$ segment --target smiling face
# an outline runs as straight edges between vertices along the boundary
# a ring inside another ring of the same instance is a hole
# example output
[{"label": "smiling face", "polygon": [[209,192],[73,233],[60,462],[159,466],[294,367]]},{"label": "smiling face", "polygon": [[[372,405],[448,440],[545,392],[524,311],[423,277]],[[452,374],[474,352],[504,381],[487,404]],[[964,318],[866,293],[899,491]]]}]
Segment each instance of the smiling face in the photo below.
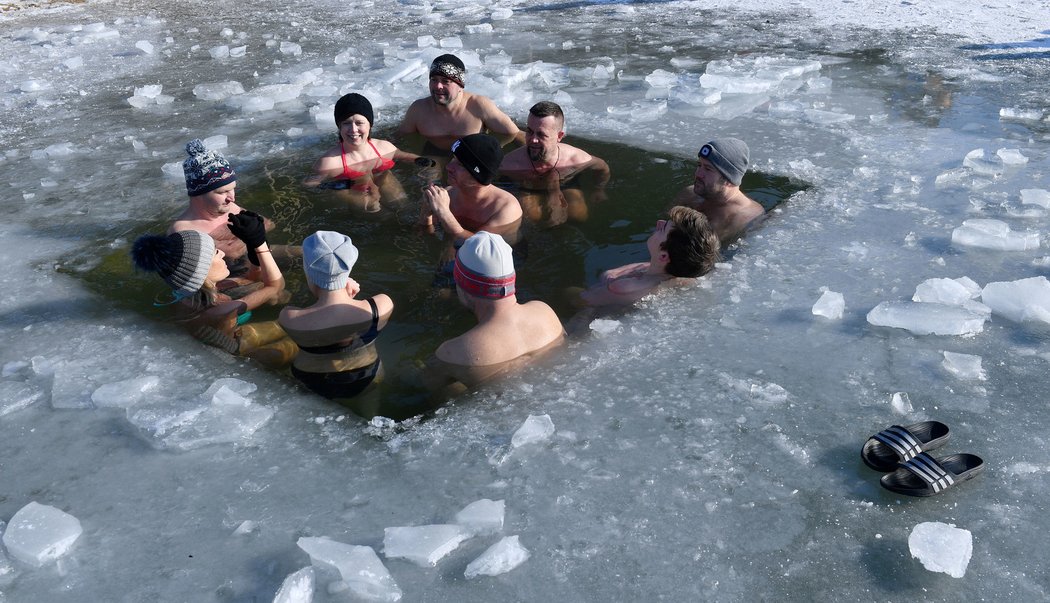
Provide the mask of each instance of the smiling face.
[{"label": "smiling face", "polygon": [[525,138],[527,153],[532,161],[553,161],[557,156],[558,144],[564,136],[561,120],[552,115],[541,117],[529,114],[526,124]]},{"label": "smiling face", "polygon": [[694,179],[693,192],[698,196],[705,198],[711,198],[720,196],[725,194],[729,182],[725,178],[707,159],[699,158],[697,162],[697,167],[694,174]]},{"label": "smiling face", "polygon": [[195,202],[202,212],[210,216],[217,217],[223,216],[229,213],[235,205],[235,196],[236,182],[231,183],[208,192],[191,198],[191,201]]},{"label": "smiling face", "polygon": [[216,249],[212,259],[210,267],[206,279],[207,282],[216,283],[230,276],[229,269],[224,259],[225,255],[222,250]]},{"label": "smiling face", "polygon": [[339,124],[339,133],[342,141],[349,145],[355,146],[363,144],[369,139],[371,126],[367,118],[358,114],[350,116]]},{"label": "smiling face", "polygon": [[454,81],[446,77],[439,75],[431,75],[429,79],[429,88],[432,100],[439,105],[448,106],[455,102],[463,91],[463,87]]}]

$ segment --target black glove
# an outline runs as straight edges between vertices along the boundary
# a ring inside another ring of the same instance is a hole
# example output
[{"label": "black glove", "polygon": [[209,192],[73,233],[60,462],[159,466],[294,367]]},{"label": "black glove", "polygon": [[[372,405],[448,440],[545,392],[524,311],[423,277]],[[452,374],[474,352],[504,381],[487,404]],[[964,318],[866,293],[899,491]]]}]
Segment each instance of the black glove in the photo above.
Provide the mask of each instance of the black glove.
[{"label": "black glove", "polygon": [[259,261],[255,249],[266,242],[266,234],[263,218],[255,212],[248,210],[243,210],[238,214],[229,214],[228,221],[230,231],[237,237],[244,242],[247,248],[247,256],[252,265],[259,266]]}]

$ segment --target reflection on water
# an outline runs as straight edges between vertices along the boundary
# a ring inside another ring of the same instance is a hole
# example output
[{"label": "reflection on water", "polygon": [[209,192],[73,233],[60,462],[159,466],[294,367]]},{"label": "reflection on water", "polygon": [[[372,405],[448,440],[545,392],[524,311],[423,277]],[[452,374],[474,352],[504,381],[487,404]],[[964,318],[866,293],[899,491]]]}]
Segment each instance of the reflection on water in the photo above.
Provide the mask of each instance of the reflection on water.
[{"label": "reflection on water", "polygon": [[[361,284],[364,297],[386,292],[396,303],[395,311],[377,344],[387,374],[352,402],[352,409],[366,418],[378,414],[402,419],[426,409],[430,403],[422,378],[423,365],[442,341],[465,331],[475,324],[472,316],[462,308],[451,289],[434,285],[446,242],[420,232],[416,226],[423,181],[415,164],[400,164],[382,175],[397,179],[405,194],[393,199],[381,198],[378,211],[364,210],[342,190],[315,190],[300,184],[314,158],[324,150],[319,144],[255,166],[239,166],[238,203],[273,218],[278,226],[268,235],[272,243],[298,244],[316,230],[335,230],[349,235],[361,252],[351,274]],[[537,191],[509,181],[501,184],[522,198],[528,221],[523,225],[517,250],[519,301],[541,299],[552,306],[564,322],[575,313],[566,290],[593,284],[603,269],[647,259],[644,242],[656,220],[665,215],[675,194],[692,181],[695,164],[690,152],[680,157],[639,150],[622,145],[588,140],[566,140],[607,161],[612,177],[603,189],[585,173],[552,190]],[[169,318],[165,308],[155,308],[152,302],[163,286],[153,275],[131,273],[126,249],[117,249],[83,276],[94,289],[120,305],[165,322]],[[741,188],[768,210],[803,187],[787,178],[749,171]],[[313,303],[299,263],[284,270],[292,305],[304,306]],[[168,223],[162,216],[126,237],[166,230]],[[256,309],[254,320],[275,319],[278,308]]]}]

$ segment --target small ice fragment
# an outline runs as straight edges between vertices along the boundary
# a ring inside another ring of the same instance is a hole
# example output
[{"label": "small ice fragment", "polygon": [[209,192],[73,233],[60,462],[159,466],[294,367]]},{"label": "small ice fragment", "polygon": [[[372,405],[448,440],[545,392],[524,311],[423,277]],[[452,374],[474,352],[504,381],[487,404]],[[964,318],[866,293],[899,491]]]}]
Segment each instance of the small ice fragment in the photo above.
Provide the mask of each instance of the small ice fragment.
[{"label": "small ice fragment", "polygon": [[307,566],[287,576],[283,582],[272,603],[311,603],[313,599],[313,595],[315,588],[315,574],[313,566]]},{"label": "small ice fragment", "polygon": [[834,291],[826,290],[812,307],[812,314],[819,316],[823,316],[829,319],[837,320],[842,318],[844,310],[844,298],[842,294]]},{"label": "small ice fragment", "polygon": [[62,556],[68,552],[82,532],[81,524],[77,518],[54,507],[40,504],[34,501],[21,508],[12,518],[4,532],[2,540],[9,554],[18,560],[33,566],[39,567]]},{"label": "small ice fragment", "polygon": [[225,58],[229,56],[229,46],[225,45],[220,45],[209,49],[209,53],[212,59],[220,59]]},{"label": "small ice fragment", "polygon": [[947,524],[940,522],[924,522],[915,526],[909,535],[908,542],[910,552],[913,558],[918,558],[928,571],[945,573],[956,578],[962,578],[965,574],[973,549],[972,535],[968,530],[956,528],[954,524]]},{"label": "small ice fragment", "polygon": [[126,408],[142,401],[146,393],[153,390],[160,384],[160,378],[154,375],[149,375],[105,384],[96,389],[91,395],[91,399],[96,407],[113,407]]},{"label": "small ice fragment", "polygon": [[394,527],[385,528],[383,553],[388,558],[403,558],[422,567],[433,567],[444,557],[458,547],[460,543],[472,536],[471,531],[463,526],[451,524],[436,524],[434,525]]},{"label": "small ice fragment", "polygon": [[1042,118],[1042,112],[1039,110],[1024,109],[1016,108],[1000,108],[1000,119],[1033,120],[1038,120]]},{"label": "small ice fragment", "polygon": [[297,542],[298,546],[309,555],[313,564],[331,567],[337,570],[350,591],[356,596],[367,600],[394,603],[401,600],[402,592],[394,581],[389,572],[371,547],[345,544],[322,537],[301,537]]},{"label": "small ice fragment", "polygon": [[905,302],[882,302],[868,313],[866,319],[872,325],[905,329],[919,335],[970,335],[982,332],[986,316],[962,307],[933,303]]},{"label": "small ice fragment", "polygon": [[514,448],[529,444],[542,442],[551,438],[555,432],[555,427],[549,415],[545,414],[543,415],[530,415],[512,436],[511,443]]},{"label": "small ice fragment", "polygon": [[1045,276],[1040,276],[1012,281],[988,283],[981,292],[981,301],[995,313],[1015,322],[1022,322],[1030,320],[1050,323],[1050,283]]},{"label": "small ice fragment", "polygon": [[621,326],[620,322],[616,320],[599,318],[593,320],[589,325],[591,330],[601,335],[605,335],[613,333],[619,330]]},{"label": "small ice fragment", "polygon": [[891,398],[891,408],[896,414],[903,415],[910,414],[913,410],[909,395],[905,392],[894,392]]},{"label": "small ice fragment", "polygon": [[1005,222],[992,219],[971,219],[964,221],[961,226],[952,231],[952,243],[957,245],[1004,251],[1020,251],[1040,248],[1040,234],[1036,232],[1013,232]]},{"label": "small ice fragment", "polygon": [[129,104],[134,107],[138,109],[145,107],[153,103],[153,99],[148,98],[140,96],[133,96],[126,99]]},{"label": "small ice fragment", "polygon": [[461,39],[457,36],[448,37],[440,39],[439,44],[440,48],[451,48],[456,49],[463,48],[463,43]]},{"label": "small ice fragment", "polygon": [[1022,189],[1020,192],[1022,204],[1032,205],[1036,205],[1043,208],[1050,208],[1050,191],[1043,189]]},{"label": "small ice fragment", "polygon": [[997,155],[1002,161],[1004,165],[1018,166],[1027,164],[1029,160],[1027,156],[1023,155],[1019,149],[1012,149],[1002,148],[997,151]]},{"label": "small ice fragment", "polygon": [[[212,151],[224,149],[228,147],[228,139],[227,135],[218,134],[220,135],[214,135],[203,139],[202,141],[206,149]],[[250,393],[255,390],[254,384],[249,384],[253,387],[246,393]]]},{"label": "small ice fragment", "polygon": [[163,86],[158,84],[148,85],[134,88],[134,95],[152,99],[154,99],[162,92]]},{"label": "small ice fragment", "polygon": [[38,80],[26,80],[20,84],[19,89],[23,92],[36,92],[47,89],[49,85],[46,81]]},{"label": "small ice fragment", "polygon": [[46,398],[46,392],[37,385],[29,382],[11,381],[0,381],[0,417],[22,410]]},{"label": "small ice fragment", "polygon": [[135,43],[135,47],[143,53],[147,55],[153,54],[154,50],[153,44],[148,41],[144,40],[140,40]]},{"label": "small ice fragment", "polygon": [[232,58],[238,58],[246,56],[246,52],[247,46],[245,45],[234,47],[229,49],[229,56]]},{"label": "small ice fragment", "polygon": [[651,87],[656,88],[668,88],[674,86],[678,81],[678,76],[675,74],[662,69],[656,69],[644,78],[645,82]]},{"label": "small ice fragment", "polygon": [[526,561],[530,556],[530,552],[520,544],[518,535],[505,537],[491,546],[467,566],[464,574],[466,578],[472,579],[478,576],[495,576],[511,571]]},{"label": "small ice fragment", "polygon": [[417,37],[417,48],[425,48],[434,46],[437,42],[433,35],[422,35]]},{"label": "small ice fragment", "polygon": [[492,23],[481,23],[479,24],[466,24],[465,29],[466,33],[474,35],[479,34],[492,34],[494,30]]},{"label": "small ice fragment", "polygon": [[949,305],[961,305],[975,297],[972,290],[956,280],[945,278],[931,278],[917,286],[911,301],[922,302],[939,303]]},{"label": "small ice fragment", "polygon": [[212,394],[211,402],[216,405],[249,406],[251,401],[230,388],[223,385]]},{"label": "small ice fragment", "polygon": [[787,400],[789,396],[787,390],[778,384],[774,383],[763,384],[751,383],[749,390],[751,399],[757,402],[768,404],[778,404]]},{"label": "small ice fragment", "polygon": [[274,98],[265,96],[260,96],[252,94],[246,94],[233,97],[229,100],[230,106],[241,110],[247,113],[261,112],[271,110],[274,106],[275,102]]},{"label": "small ice fragment", "polygon": [[78,56],[71,57],[63,61],[62,63],[67,69],[71,70],[77,70],[84,66],[84,60],[81,55],[76,55]]},{"label": "small ice fragment", "polygon": [[[230,377],[217,378],[202,395],[205,400],[211,400],[216,392],[223,388],[227,388],[240,395],[245,397],[249,396],[257,390],[257,385],[253,383]],[[210,150],[223,147],[211,147],[206,144],[206,148]],[[221,137],[225,140],[225,135]],[[205,140],[212,140],[210,138]]]},{"label": "small ice fragment", "polygon": [[497,533],[503,529],[505,510],[505,500],[494,501],[489,499],[481,499],[469,504],[456,514],[455,523],[471,530],[475,534],[486,534]]},{"label": "small ice fragment", "polygon": [[233,533],[233,535],[240,536],[249,534],[256,531],[258,528],[256,522],[249,520],[245,520],[237,527]]},{"label": "small ice fragment", "polygon": [[1003,160],[997,156],[993,159],[985,159],[985,153],[984,149],[976,149],[966,154],[962,165],[977,174],[997,178],[1003,174]]},{"label": "small ice fragment", "polygon": [[246,91],[238,81],[227,81],[225,82],[205,83],[194,86],[193,90],[193,94],[200,99],[214,101],[223,100],[231,96],[242,94]]},{"label": "small ice fragment", "polygon": [[942,364],[946,370],[960,379],[969,380],[985,380],[986,376],[982,366],[982,357],[980,356],[942,351],[944,358]]},{"label": "small ice fragment", "polygon": [[490,20],[495,21],[501,21],[510,19],[513,15],[513,10],[509,8],[497,8],[492,10],[490,14]]},{"label": "small ice fragment", "polygon": [[282,41],[280,44],[279,50],[282,54],[287,55],[298,56],[302,54],[302,49],[300,45],[296,43],[288,41]]}]

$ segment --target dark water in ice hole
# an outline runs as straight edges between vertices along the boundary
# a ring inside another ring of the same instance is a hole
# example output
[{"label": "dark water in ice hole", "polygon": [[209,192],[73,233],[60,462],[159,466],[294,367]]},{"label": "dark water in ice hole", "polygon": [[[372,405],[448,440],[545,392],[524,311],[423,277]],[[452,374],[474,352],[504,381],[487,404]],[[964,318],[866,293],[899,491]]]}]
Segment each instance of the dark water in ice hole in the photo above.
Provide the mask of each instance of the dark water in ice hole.
[{"label": "dark water in ice hole", "polygon": [[[419,369],[441,342],[472,327],[474,318],[461,307],[452,290],[436,284],[437,269],[446,244],[437,237],[423,234],[414,226],[419,206],[421,180],[414,165],[398,165],[394,171],[407,193],[407,201],[372,214],[350,209],[336,192],[307,190],[299,183],[331,141],[327,139],[276,158],[267,158],[254,165],[234,165],[239,173],[237,204],[271,217],[278,225],[268,236],[271,243],[297,244],[317,229],[335,230],[349,235],[361,253],[351,275],[362,285],[362,297],[386,292],[396,303],[392,318],[377,344],[386,371],[385,378],[347,404],[366,419],[377,414],[402,420],[432,405],[421,383]],[[647,259],[644,243],[657,219],[664,217],[673,197],[692,181],[695,159],[652,152],[623,145],[568,137],[565,141],[607,161],[612,177],[600,203],[591,198],[592,187],[582,187],[587,201],[563,222],[551,227],[547,211],[539,221],[523,223],[521,242],[515,246],[518,257],[518,300],[540,299],[550,304],[565,322],[576,313],[565,290],[592,284],[604,269]],[[123,307],[166,323],[171,309],[154,307],[153,302],[168,293],[157,276],[132,271],[126,246],[107,255],[99,265],[80,274],[95,291]],[[768,210],[805,187],[802,183],[780,176],[748,172],[741,187]],[[305,306],[312,301],[299,263],[283,271],[294,305]],[[166,231],[171,216],[161,216],[126,236],[129,243],[142,233]],[[261,308],[254,312],[253,320],[274,319],[279,308]],[[376,138],[385,138],[388,133],[376,132]],[[514,184],[502,184],[514,192]]]}]

